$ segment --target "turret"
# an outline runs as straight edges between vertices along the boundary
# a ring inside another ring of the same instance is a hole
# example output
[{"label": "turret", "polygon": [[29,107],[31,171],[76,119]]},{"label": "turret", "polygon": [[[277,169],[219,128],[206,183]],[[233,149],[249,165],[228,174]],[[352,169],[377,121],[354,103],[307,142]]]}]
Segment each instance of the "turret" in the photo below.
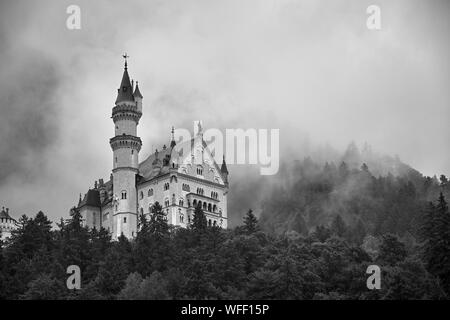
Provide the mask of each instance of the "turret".
[{"label": "turret", "polygon": [[142,96],[136,82],[136,88],[134,94],[128,71],[127,60],[128,56],[124,54],[125,62],[125,67],[117,97],[112,113],[112,117],[115,127],[115,136],[110,139],[110,144],[113,151],[113,168],[112,172],[113,180],[113,190],[114,200],[113,217],[114,218],[112,239],[116,239],[122,234],[128,238],[132,238],[136,235],[137,225],[137,206],[136,173],[138,175],[139,155],[142,145],[142,141],[137,135],[137,127],[142,114]]},{"label": "turret", "polygon": [[136,81],[136,85],[135,90],[133,94],[133,96],[135,100],[138,111],[142,113],[142,101],[143,97],[139,90],[138,81]]},{"label": "turret", "polygon": [[223,156],[223,163],[222,161],[221,171],[225,184],[228,185],[228,174],[229,174],[226,164],[225,160],[225,156]]}]

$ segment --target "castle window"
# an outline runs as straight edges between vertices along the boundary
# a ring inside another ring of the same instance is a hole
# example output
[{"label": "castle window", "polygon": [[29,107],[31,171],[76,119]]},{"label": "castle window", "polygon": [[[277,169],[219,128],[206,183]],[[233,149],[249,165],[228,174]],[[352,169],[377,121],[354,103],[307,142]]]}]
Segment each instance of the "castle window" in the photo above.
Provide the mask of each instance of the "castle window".
[{"label": "castle window", "polygon": [[216,226],[217,225],[217,221],[215,219],[213,222],[213,226]]},{"label": "castle window", "polygon": [[184,203],[183,199],[180,199],[179,202],[179,206],[181,206],[181,208],[184,204]]},{"label": "castle window", "polygon": [[190,192],[190,186],[187,184],[183,184],[182,186],[182,190],[189,192]]},{"label": "castle window", "polygon": [[167,208],[170,204],[169,199],[166,199],[165,201],[165,205]]},{"label": "castle window", "polygon": [[123,200],[127,199],[127,192],[126,191],[122,191],[121,194]]},{"label": "castle window", "polygon": [[170,189],[168,188],[170,187],[169,183],[165,183],[164,185],[164,189],[165,191]]},{"label": "castle window", "polygon": [[207,205],[205,201],[203,204],[203,210],[207,210]]},{"label": "castle window", "polygon": [[198,168],[197,166],[197,175],[203,175],[203,169],[200,165]]},{"label": "castle window", "polygon": [[148,197],[153,196],[153,189],[149,189],[148,192],[148,196],[150,196]]},{"label": "castle window", "polygon": [[210,202],[208,205],[208,210],[210,213],[212,208]]},{"label": "castle window", "polygon": [[141,191],[140,194],[140,199],[143,199],[144,195],[143,191]]},{"label": "castle window", "polygon": [[127,218],[125,216],[123,219],[123,223],[127,223]]},{"label": "castle window", "polygon": [[213,212],[216,212],[217,210],[217,206],[215,205],[213,205]]},{"label": "castle window", "polygon": [[212,224],[211,219],[208,219],[208,225],[210,228]]}]

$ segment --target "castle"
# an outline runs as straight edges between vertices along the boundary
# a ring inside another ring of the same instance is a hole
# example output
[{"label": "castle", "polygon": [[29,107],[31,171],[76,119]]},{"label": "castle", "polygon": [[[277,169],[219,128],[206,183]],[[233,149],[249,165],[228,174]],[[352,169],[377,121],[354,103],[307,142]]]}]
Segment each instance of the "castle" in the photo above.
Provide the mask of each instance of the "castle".
[{"label": "castle", "polygon": [[89,189],[85,195],[80,197],[77,207],[83,218],[84,224],[90,228],[104,228],[110,231],[112,238],[116,239],[122,234],[128,238],[135,238],[138,228],[138,216],[143,213],[148,218],[151,214],[151,207],[156,202],[160,203],[165,213],[169,224],[186,228],[192,220],[195,208],[199,205],[205,213],[208,224],[227,228],[227,212],[228,170],[224,159],[220,168],[203,139],[203,131],[200,125],[198,133],[189,141],[182,141],[177,145],[172,126],[172,139],[168,147],[164,146],[159,152],[157,148],[145,161],[139,162],[139,153],[143,143],[137,135],[137,126],[142,115],[143,99],[138,84],[130,81],[127,64],[127,56],[125,55],[125,66],[115,105],[112,109],[112,118],[115,128],[115,136],[109,140],[113,153],[113,166],[109,181],[99,180],[94,183],[93,189]]},{"label": "castle", "polygon": [[5,239],[10,237],[13,230],[17,228],[17,221],[10,216],[9,213],[9,208],[6,208],[6,210],[3,206],[0,212],[0,240],[5,240]]}]

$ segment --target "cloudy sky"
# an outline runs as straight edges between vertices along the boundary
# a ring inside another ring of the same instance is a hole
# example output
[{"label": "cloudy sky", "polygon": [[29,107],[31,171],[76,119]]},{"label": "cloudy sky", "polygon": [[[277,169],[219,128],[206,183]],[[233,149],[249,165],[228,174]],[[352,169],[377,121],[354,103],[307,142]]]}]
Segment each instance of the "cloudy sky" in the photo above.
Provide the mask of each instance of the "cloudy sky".
[{"label": "cloudy sky", "polygon": [[[191,128],[193,120],[202,119],[206,127],[222,128],[280,128],[281,148],[301,155],[304,141],[314,145],[328,143],[341,150],[351,141],[361,144],[367,141],[376,151],[397,156],[426,175],[450,174],[450,65],[449,26],[450,2],[429,0],[387,1],[248,0],[100,1],[11,1],[0,2],[0,206],[9,206],[14,216],[43,210],[54,220],[67,215],[69,208],[77,202],[78,194],[93,186],[93,180],[109,177],[112,163],[112,153],[108,142],[114,130],[110,115],[123,70],[122,53],[128,52],[130,77],[139,81],[144,98],[144,113],[138,132],[144,142],[141,159],[170,138],[170,126]],[[366,28],[367,8],[371,3],[381,6],[381,30],[373,31]],[[67,8],[71,3],[81,7],[81,30],[66,29]]]}]

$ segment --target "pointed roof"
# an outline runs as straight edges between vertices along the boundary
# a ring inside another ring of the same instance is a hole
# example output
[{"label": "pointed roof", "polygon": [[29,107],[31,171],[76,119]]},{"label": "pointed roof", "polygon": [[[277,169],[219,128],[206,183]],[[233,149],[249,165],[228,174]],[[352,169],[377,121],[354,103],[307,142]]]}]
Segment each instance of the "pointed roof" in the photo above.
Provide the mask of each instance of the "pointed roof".
[{"label": "pointed roof", "polygon": [[228,174],[230,172],[228,172],[225,160],[225,156],[223,156],[223,160],[221,168],[221,172],[224,173]]},{"label": "pointed roof", "polygon": [[118,104],[119,102],[126,101],[134,101],[133,93],[133,89],[131,83],[127,68],[127,62],[125,62],[124,72],[120,86],[119,90],[118,88],[118,93],[117,98],[115,103]]},{"label": "pointed roof", "polygon": [[98,190],[93,189],[89,189],[87,193],[85,195],[83,200],[79,203],[79,207],[85,206],[100,207],[101,207],[100,196],[100,194]]},{"label": "pointed roof", "polygon": [[7,207],[5,211],[5,209],[3,206],[2,209],[0,212],[0,218],[5,219],[12,219],[9,214],[9,210]]},{"label": "pointed roof", "polygon": [[139,81],[136,81],[136,85],[135,90],[133,94],[134,97],[136,98],[140,98],[142,99],[143,97],[139,89],[138,82]]},{"label": "pointed roof", "polygon": [[174,136],[174,128],[172,125],[172,132],[171,130],[172,136],[170,147],[173,148],[177,145],[176,144]]}]

